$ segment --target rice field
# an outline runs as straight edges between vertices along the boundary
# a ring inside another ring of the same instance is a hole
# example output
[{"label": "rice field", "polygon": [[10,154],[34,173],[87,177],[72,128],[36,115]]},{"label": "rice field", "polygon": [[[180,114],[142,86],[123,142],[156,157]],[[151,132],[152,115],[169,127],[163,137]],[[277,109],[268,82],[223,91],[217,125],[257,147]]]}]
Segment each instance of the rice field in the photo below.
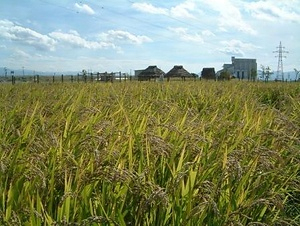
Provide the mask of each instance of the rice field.
[{"label": "rice field", "polygon": [[300,225],[300,83],[204,82],[173,82],[166,83],[144,82],[103,83],[25,84],[0,84],[0,225],[8,225],[194,225]]}]

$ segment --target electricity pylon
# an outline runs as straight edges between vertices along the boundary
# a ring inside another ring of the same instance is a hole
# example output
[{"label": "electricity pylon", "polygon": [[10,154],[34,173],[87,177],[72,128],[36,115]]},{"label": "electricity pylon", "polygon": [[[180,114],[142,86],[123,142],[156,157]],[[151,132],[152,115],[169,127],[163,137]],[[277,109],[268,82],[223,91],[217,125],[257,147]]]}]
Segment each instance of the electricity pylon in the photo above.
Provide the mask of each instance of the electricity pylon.
[{"label": "electricity pylon", "polygon": [[[283,64],[282,58],[286,58],[287,57],[282,54],[288,53],[288,51],[284,51],[285,47],[282,46],[281,41],[280,42],[280,43],[278,47],[276,48],[279,50],[275,51],[274,52],[274,53],[278,53],[279,54],[275,57],[278,57],[278,64],[276,80],[280,80],[284,81]],[[280,78],[281,76],[281,80]]]}]

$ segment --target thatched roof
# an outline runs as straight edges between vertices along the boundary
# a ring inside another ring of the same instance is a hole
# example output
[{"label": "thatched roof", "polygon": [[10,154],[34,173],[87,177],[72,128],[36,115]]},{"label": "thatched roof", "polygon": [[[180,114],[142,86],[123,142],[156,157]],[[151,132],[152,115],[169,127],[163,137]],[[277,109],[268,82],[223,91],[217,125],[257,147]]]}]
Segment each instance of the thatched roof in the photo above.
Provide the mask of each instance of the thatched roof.
[{"label": "thatched roof", "polygon": [[186,78],[191,77],[195,77],[185,69],[184,70],[183,66],[179,65],[175,65],[168,73],[166,73],[164,77],[169,78],[173,78],[178,77],[183,78],[188,77]]},{"label": "thatched roof", "polygon": [[204,79],[215,79],[216,77],[215,69],[213,68],[203,68],[201,73],[201,77]]},{"label": "thatched roof", "polygon": [[138,78],[144,78],[149,79],[154,78],[158,78],[164,75],[165,73],[160,69],[156,66],[150,66],[148,67],[140,73],[139,72]]}]

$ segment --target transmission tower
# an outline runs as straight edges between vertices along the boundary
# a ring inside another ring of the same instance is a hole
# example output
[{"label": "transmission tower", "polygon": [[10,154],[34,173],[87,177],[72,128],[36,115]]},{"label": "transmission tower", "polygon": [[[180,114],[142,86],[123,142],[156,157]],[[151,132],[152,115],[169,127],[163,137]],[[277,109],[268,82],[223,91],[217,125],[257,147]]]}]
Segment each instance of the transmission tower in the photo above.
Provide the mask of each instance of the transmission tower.
[{"label": "transmission tower", "polygon": [[282,58],[286,58],[287,57],[282,54],[288,53],[288,51],[284,51],[285,47],[282,46],[281,41],[280,42],[280,43],[278,47],[276,48],[279,50],[275,51],[274,52],[274,53],[278,53],[279,54],[275,57],[278,57],[278,64],[276,80],[280,80],[284,81],[283,64]]},{"label": "transmission tower", "polygon": [[294,70],[296,74],[295,81],[299,81],[298,80],[300,81],[300,76],[298,79],[298,77],[300,73],[300,71],[298,71],[295,67]]}]

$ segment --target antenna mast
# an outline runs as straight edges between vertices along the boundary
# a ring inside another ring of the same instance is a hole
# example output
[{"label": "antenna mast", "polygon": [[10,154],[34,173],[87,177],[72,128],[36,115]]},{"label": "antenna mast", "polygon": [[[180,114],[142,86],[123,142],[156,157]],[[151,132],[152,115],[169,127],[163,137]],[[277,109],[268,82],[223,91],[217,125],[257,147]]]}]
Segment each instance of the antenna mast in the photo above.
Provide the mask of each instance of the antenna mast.
[{"label": "antenna mast", "polygon": [[274,57],[278,57],[278,64],[276,80],[280,80],[284,81],[283,64],[282,58],[286,58],[287,57],[282,54],[288,53],[288,51],[284,51],[285,47],[282,46],[281,41],[280,42],[280,43],[278,47],[275,47],[279,50],[275,51],[274,52],[274,53],[278,53],[278,55]]}]

